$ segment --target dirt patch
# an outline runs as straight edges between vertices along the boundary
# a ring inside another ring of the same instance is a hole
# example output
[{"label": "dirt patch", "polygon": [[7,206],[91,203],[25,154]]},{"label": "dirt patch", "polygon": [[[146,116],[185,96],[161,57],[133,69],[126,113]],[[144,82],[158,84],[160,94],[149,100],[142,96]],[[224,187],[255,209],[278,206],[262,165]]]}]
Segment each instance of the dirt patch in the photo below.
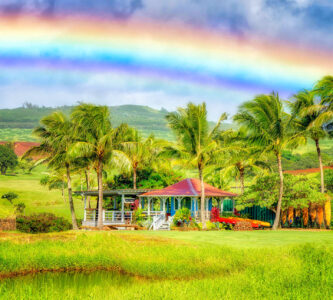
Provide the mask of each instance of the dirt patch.
[{"label": "dirt patch", "polygon": [[146,244],[148,243],[160,245],[162,244],[185,245],[189,245],[189,243],[181,240],[178,240],[170,238],[160,237],[145,235],[140,235],[142,234],[134,235],[126,234],[120,233],[122,234],[117,234],[115,235],[123,240],[130,242],[134,242],[138,244],[148,245]]},{"label": "dirt patch", "polygon": [[53,240],[62,241],[75,240],[77,237],[77,233],[73,232],[50,233],[38,234],[16,233],[14,233],[0,232],[0,240],[3,241],[10,241],[16,243],[31,243],[44,240]]}]

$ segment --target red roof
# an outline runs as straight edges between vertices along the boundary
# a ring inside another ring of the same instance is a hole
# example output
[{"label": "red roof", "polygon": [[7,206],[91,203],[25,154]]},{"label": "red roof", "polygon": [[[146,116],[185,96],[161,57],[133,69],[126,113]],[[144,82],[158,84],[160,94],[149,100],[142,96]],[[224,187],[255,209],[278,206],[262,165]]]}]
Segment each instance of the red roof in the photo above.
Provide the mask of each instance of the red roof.
[{"label": "red roof", "polygon": [[[35,146],[39,146],[39,143],[31,142],[14,142],[14,150],[15,154],[19,157],[23,156],[29,149]],[[3,145],[8,144],[11,142],[0,141],[0,145]]]},{"label": "red roof", "polygon": [[[140,197],[143,196],[186,196],[190,197],[195,196],[201,196],[201,185],[199,180],[194,178],[188,178],[179,182],[167,187],[163,189],[151,191],[140,195]],[[208,184],[204,182],[205,190],[205,196],[210,197],[233,197],[238,195],[230,192],[223,191]]]},{"label": "red roof", "polygon": [[[320,172],[320,169],[318,168],[310,168],[308,169],[298,170],[294,170],[284,171],[284,173],[289,174],[295,175],[300,174],[305,174],[316,173]],[[333,166],[326,166],[322,168],[326,169],[330,169],[333,170]]]}]

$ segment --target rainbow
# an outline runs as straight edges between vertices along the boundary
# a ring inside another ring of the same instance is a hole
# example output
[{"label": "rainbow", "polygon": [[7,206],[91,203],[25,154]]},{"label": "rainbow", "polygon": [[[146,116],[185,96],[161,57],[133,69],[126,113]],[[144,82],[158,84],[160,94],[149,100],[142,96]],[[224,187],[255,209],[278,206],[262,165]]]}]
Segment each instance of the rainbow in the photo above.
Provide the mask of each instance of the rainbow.
[{"label": "rainbow", "polygon": [[36,18],[32,16],[18,17],[0,17],[0,66],[12,69],[19,68],[31,68],[51,72],[55,68],[68,72],[72,71],[89,72],[97,71],[114,72],[128,72],[139,76],[156,77],[165,77],[172,80],[181,80],[195,85],[232,86],[248,89],[287,91],[294,91],[304,88],[310,88],[319,78],[333,71],[333,54],[315,49],[305,49],[279,41],[268,42],[254,36],[246,38],[231,34],[223,34],[202,29],[182,26],[166,26],[165,24],[140,21],[110,21],[88,18]]}]

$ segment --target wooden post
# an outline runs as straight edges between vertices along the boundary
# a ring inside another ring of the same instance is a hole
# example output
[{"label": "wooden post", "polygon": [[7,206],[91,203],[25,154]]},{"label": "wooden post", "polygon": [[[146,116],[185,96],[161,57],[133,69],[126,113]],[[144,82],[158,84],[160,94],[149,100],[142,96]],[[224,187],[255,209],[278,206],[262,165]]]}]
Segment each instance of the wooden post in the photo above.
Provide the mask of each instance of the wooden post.
[{"label": "wooden post", "polygon": [[114,202],[113,205],[114,203],[113,208],[115,211],[117,207],[115,206],[117,206],[116,203],[117,205],[116,196],[112,199],[114,199]]},{"label": "wooden post", "polygon": [[235,199],[233,197],[232,201],[233,199],[233,210],[232,211],[234,215],[235,212]]},{"label": "wooden post", "polygon": [[224,198],[222,198],[221,205],[221,215],[223,212],[223,206]]},{"label": "wooden post", "polygon": [[163,200],[163,212],[166,213],[166,198],[161,199]]},{"label": "wooden post", "polygon": [[150,215],[150,210],[151,198],[148,198],[148,218]]},{"label": "wooden post", "polygon": [[178,210],[181,209],[181,204],[182,198],[177,198],[178,204],[177,210],[178,208]]},{"label": "wooden post", "polygon": [[86,221],[86,205],[87,195],[85,195],[84,198],[84,221]]},{"label": "wooden post", "polygon": [[126,195],[122,194],[121,205],[121,219],[123,223],[124,221],[124,208],[125,196]]}]

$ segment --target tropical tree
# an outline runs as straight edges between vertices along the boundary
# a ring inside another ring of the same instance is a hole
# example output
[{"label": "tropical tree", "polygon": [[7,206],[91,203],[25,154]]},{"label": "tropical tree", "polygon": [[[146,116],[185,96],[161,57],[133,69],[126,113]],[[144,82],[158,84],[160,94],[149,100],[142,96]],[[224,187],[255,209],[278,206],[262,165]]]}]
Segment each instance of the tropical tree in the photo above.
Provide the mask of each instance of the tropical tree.
[{"label": "tropical tree", "polygon": [[221,122],[226,119],[226,114],[222,115],[213,129],[210,130],[210,127],[207,118],[206,104],[204,103],[197,105],[189,103],[186,108],[178,108],[176,112],[169,113],[166,117],[169,126],[173,131],[177,138],[179,144],[167,147],[165,153],[167,153],[173,157],[178,157],[188,162],[188,164],[197,168],[199,177],[201,184],[201,221],[203,226],[205,226],[205,191],[203,177],[205,169],[208,165],[214,163],[217,158],[217,154],[219,150],[217,138],[220,128]]},{"label": "tropical tree", "polygon": [[332,122],[333,118],[333,76],[329,75],[319,80],[315,86],[314,90],[315,94],[321,98],[320,104],[313,107],[313,109],[321,112],[320,116],[317,119],[314,123],[314,126],[323,125],[332,132],[333,126]]},{"label": "tropical tree", "polygon": [[42,125],[34,129],[33,134],[39,138],[41,142],[40,146],[36,146],[27,151],[24,157],[30,157],[36,155],[42,156],[42,159],[37,162],[37,164],[46,162],[51,169],[58,171],[61,169],[65,169],[67,181],[68,196],[72,220],[73,229],[78,229],[72,193],[72,186],[71,171],[73,170],[74,164],[73,158],[69,154],[69,150],[76,140],[74,130],[73,131],[74,125],[62,112],[55,112],[45,117],[40,122]]},{"label": "tropical tree", "polygon": [[150,135],[147,139],[143,139],[140,135],[135,129],[133,138],[131,141],[127,141],[120,143],[120,149],[126,156],[130,164],[131,169],[133,173],[133,188],[136,189],[137,187],[137,173],[138,169],[141,169],[148,164],[152,164],[156,158],[159,152],[158,144],[154,137],[155,136]]},{"label": "tropical tree", "polygon": [[263,158],[263,155],[259,147],[253,146],[248,145],[248,142],[246,138],[246,131],[242,128],[236,131],[230,130],[222,133],[221,137],[223,149],[221,153],[222,157],[221,161],[222,161],[220,168],[224,177],[233,177],[239,179],[240,184],[241,194],[245,193],[244,192],[245,184],[244,185],[245,177],[245,173],[250,172],[253,174],[261,174],[266,171],[270,168]]},{"label": "tropical tree", "polygon": [[1,175],[5,175],[7,171],[8,168],[13,168],[18,165],[18,158],[14,151],[10,146],[11,145],[0,145],[0,169]]},{"label": "tropical tree", "polygon": [[324,112],[321,110],[311,109],[315,106],[320,105],[317,100],[313,91],[304,90],[293,96],[292,101],[288,102],[290,108],[293,121],[294,127],[296,131],[302,134],[305,139],[305,143],[309,137],[311,139],[315,142],[319,163],[320,172],[321,180],[321,192],[324,193],[325,192],[324,181],[324,173],[321,153],[320,144],[320,140],[326,136],[326,133],[321,122],[318,122]]},{"label": "tropical tree", "polygon": [[40,180],[40,184],[48,187],[50,191],[51,190],[56,189],[61,190],[63,201],[66,202],[65,195],[66,179],[66,175],[63,169],[59,169],[59,170],[54,171],[47,175],[42,177]]},{"label": "tropical tree", "polygon": [[98,228],[103,228],[103,168],[110,160],[112,156],[113,144],[113,132],[110,119],[110,113],[107,106],[99,106],[88,104],[81,104],[74,108],[71,116],[75,126],[75,131],[79,139],[72,147],[70,152],[72,157],[80,158],[85,158],[92,162],[97,174],[98,182]]},{"label": "tropical tree", "polygon": [[279,196],[276,211],[276,217],[273,225],[273,229],[276,230],[279,224],[283,192],[283,177],[282,162],[281,158],[282,152],[290,142],[292,138],[290,130],[290,116],[284,111],[282,101],[277,94],[273,93],[268,95],[262,94],[257,96],[251,101],[243,103],[239,108],[239,112],[234,116],[234,120],[244,127],[247,132],[248,143],[261,148],[263,152],[273,152],[277,160],[278,169],[280,181]]}]

